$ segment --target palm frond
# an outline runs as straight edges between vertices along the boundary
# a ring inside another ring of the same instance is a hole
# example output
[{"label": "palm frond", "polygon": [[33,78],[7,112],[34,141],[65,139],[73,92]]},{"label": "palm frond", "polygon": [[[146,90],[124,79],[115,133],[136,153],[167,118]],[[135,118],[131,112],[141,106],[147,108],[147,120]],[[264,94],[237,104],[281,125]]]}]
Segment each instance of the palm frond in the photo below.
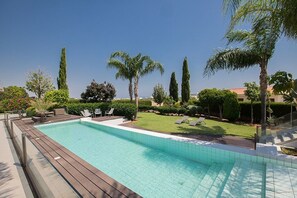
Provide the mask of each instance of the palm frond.
[{"label": "palm frond", "polygon": [[228,39],[228,44],[227,42],[228,46],[230,43],[237,42],[242,42],[250,39],[252,35],[251,34],[249,31],[243,30],[237,30],[235,31],[231,31],[227,33],[225,37]]},{"label": "palm frond", "polygon": [[238,8],[240,4],[243,1],[241,0],[223,0],[223,10],[225,14],[229,12],[231,13],[232,16]]},{"label": "palm frond", "polygon": [[249,22],[257,21],[257,20],[270,15],[275,11],[271,5],[265,0],[256,0],[254,1],[248,1],[238,7],[238,8],[233,16],[232,16],[228,32],[233,30],[235,26],[241,22],[246,21],[251,21]]},{"label": "palm frond", "polygon": [[207,64],[204,70],[204,76],[209,76],[220,70],[239,70],[246,69],[260,63],[261,59],[261,58],[257,52],[250,50],[245,50],[237,48],[233,49],[218,50],[207,62]]},{"label": "palm frond", "polygon": [[161,76],[164,72],[164,69],[161,63],[150,60],[149,61],[148,59],[147,64],[143,70],[142,70],[140,74],[141,76],[151,73],[156,70],[158,70],[161,74]]},{"label": "palm frond", "polygon": [[129,59],[130,57],[128,53],[122,51],[118,51],[113,53],[112,53],[110,57],[110,59],[115,58],[120,58],[125,61]]}]

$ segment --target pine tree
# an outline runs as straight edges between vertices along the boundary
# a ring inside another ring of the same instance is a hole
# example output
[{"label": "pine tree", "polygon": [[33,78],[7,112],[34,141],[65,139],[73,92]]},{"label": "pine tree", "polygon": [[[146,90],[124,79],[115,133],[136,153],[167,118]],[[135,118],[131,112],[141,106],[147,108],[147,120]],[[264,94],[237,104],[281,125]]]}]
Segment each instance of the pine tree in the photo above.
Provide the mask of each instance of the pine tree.
[{"label": "pine tree", "polygon": [[189,85],[190,76],[188,68],[187,58],[186,56],[183,62],[183,66],[182,81],[181,91],[182,99],[182,103],[187,103],[189,101],[190,97],[190,83]]},{"label": "pine tree", "polygon": [[176,72],[172,72],[170,81],[169,92],[169,96],[171,96],[174,101],[177,102],[178,100],[178,84],[176,80],[175,73]]},{"label": "pine tree", "polygon": [[66,49],[64,48],[62,48],[61,57],[60,63],[59,76],[57,79],[58,89],[61,89],[68,90],[67,80],[67,76],[66,67],[67,67],[66,62]]}]

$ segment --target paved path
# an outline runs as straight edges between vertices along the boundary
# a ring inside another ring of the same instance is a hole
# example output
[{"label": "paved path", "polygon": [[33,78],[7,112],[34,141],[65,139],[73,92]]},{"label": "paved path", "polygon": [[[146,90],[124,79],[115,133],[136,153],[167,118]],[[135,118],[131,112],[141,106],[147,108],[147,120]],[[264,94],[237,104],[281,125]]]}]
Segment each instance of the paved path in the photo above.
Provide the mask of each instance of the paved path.
[{"label": "paved path", "polygon": [[0,121],[0,197],[34,197],[31,191],[25,176],[22,168],[18,159],[14,148],[11,139],[9,139],[8,132],[5,127],[3,121]]}]

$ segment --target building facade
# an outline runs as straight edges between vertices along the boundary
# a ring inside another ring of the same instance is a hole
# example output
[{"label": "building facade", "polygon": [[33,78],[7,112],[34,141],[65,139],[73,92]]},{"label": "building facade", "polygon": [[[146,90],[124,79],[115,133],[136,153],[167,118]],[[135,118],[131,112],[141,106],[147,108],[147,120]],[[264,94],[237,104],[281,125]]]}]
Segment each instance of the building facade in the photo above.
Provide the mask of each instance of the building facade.
[{"label": "building facade", "polygon": [[[244,92],[247,89],[245,88],[231,88],[233,89],[228,89],[231,91],[237,93],[238,97],[238,101],[249,101],[245,95]],[[267,89],[270,93],[271,94],[269,98],[271,102],[284,102],[283,96],[281,95],[277,95],[273,94],[273,90],[272,87],[268,87]]]}]

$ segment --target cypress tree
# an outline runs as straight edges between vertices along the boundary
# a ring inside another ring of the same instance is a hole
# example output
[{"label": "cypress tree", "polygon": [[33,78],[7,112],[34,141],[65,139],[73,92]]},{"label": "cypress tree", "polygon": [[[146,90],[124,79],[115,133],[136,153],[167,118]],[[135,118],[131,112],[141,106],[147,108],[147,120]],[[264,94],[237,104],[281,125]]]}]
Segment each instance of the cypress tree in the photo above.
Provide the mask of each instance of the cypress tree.
[{"label": "cypress tree", "polygon": [[181,89],[182,103],[187,103],[189,101],[190,97],[190,83],[189,85],[190,76],[188,68],[187,58],[186,56],[183,62],[183,66],[182,81]]},{"label": "cypress tree", "polygon": [[62,48],[61,57],[60,63],[59,76],[57,79],[58,89],[61,89],[68,90],[67,80],[67,76],[66,67],[67,67],[66,62],[66,49],[64,48]]},{"label": "cypress tree", "polygon": [[176,103],[178,100],[178,84],[176,80],[175,73],[176,72],[172,72],[170,81],[169,92],[169,96],[171,96]]}]

